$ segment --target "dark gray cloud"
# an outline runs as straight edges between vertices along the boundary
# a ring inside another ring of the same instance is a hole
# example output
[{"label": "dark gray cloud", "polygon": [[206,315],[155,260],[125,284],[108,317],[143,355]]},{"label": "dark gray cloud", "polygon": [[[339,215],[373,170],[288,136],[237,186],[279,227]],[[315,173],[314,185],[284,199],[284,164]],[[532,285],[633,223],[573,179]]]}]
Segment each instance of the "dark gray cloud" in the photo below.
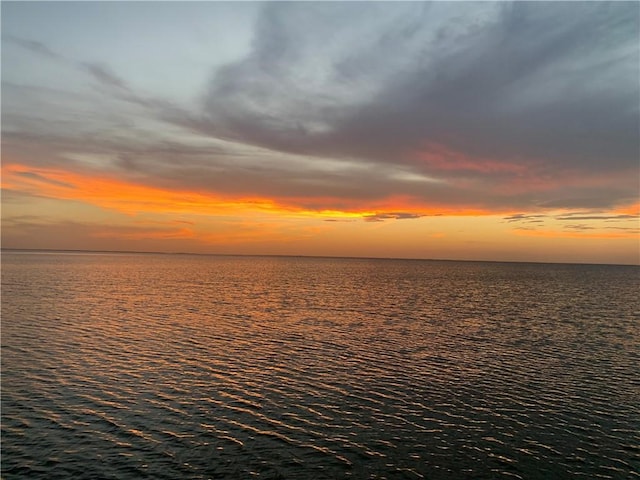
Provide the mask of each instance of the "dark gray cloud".
[{"label": "dark gray cloud", "polygon": [[562,161],[594,168],[629,165],[638,158],[638,7],[630,3],[541,3],[459,4],[446,2],[433,4],[267,4],[259,23],[251,57],[218,71],[209,91],[207,106],[213,124],[225,128],[229,135],[277,149],[307,153],[355,155],[395,162],[438,144],[466,154],[496,157],[510,161]]},{"label": "dark gray cloud", "polygon": [[415,219],[420,218],[424,216],[419,214],[404,212],[390,212],[388,213],[383,213],[370,215],[366,215],[364,218],[365,221],[370,222],[378,222],[387,220],[391,219],[396,220],[411,219]]},{"label": "dark gray cloud", "polygon": [[517,222],[520,223],[538,223],[550,219],[561,221],[602,221],[607,222],[632,221],[636,221],[640,220],[640,215],[632,214],[610,214],[598,212],[593,212],[578,211],[574,212],[568,212],[561,215],[537,214],[530,214],[520,213],[511,215],[503,218],[509,223]]},{"label": "dark gray cloud", "polygon": [[547,218],[547,215],[541,214],[528,214],[521,213],[517,214],[514,214],[503,218],[509,223],[515,222],[532,223],[537,223],[541,221],[545,218]]},{"label": "dark gray cloud", "polygon": [[635,197],[637,181],[613,184],[592,193],[591,187],[571,187],[561,178],[636,171],[639,155],[639,10],[634,3],[560,2],[471,3],[441,2],[430,4],[419,3],[349,4],[270,3],[265,6],[257,26],[253,52],[246,58],[217,71],[206,98],[206,118],[198,126],[203,131],[279,151],[335,158],[359,158],[379,164],[406,164],[426,174],[453,179],[470,179],[488,190],[527,175],[536,180],[547,179],[565,187],[538,199],[532,194],[528,200],[537,206],[610,206]]},{"label": "dark gray cloud", "polygon": [[576,233],[594,231],[606,231],[623,233],[628,234],[635,234],[640,233],[640,215],[630,214],[610,214],[599,211],[590,211],[580,210],[578,211],[568,212],[562,215],[542,214],[530,214],[520,213],[504,217],[505,222],[515,224],[514,230],[521,231],[529,231],[533,232],[542,229],[557,228],[555,222],[559,221],[562,222],[562,230],[566,232],[572,232]]},{"label": "dark gray cloud", "polygon": [[583,224],[569,224],[571,225],[566,225],[565,224],[564,229],[569,230],[583,231],[592,230],[596,229],[596,227]]}]

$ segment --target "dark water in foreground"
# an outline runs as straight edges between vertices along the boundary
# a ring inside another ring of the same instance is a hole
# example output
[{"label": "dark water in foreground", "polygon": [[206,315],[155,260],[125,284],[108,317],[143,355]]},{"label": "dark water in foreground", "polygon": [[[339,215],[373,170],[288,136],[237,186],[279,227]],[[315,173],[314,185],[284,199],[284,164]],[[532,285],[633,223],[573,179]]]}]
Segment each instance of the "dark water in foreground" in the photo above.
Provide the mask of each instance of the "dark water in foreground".
[{"label": "dark water in foreground", "polygon": [[2,479],[127,479],[284,478],[289,479],[640,478],[640,270],[636,267],[551,265],[375,260],[137,255],[3,253],[2,260]]}]

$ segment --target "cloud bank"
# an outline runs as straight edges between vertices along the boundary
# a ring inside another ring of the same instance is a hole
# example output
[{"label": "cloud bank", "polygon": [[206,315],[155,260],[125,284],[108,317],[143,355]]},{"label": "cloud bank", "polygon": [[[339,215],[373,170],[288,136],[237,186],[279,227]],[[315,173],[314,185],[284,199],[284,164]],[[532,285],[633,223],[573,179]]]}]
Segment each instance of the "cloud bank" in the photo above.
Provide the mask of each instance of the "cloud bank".
[{"label": "cloud bank", "polygon": [[[540,206],[553,202],[556,207],[583,199],[586,207],[607,206],[634,198],[637,183],[623,180],[637,166],[639,119],[638,7],[629,3],[471,3],[440,2],[436,3],[336,4],[332,3],[266,4],[260,17],[250,56],[219,70],[211,81],[205,105],[211,133],[273,150],[325,158],[365,159],[374,171],[382,165],[405,166],[417,174],[449,181],[452,196],[468,203],[468,192],[493,207],[503,201]],[[594,185],[601,173],[621,175],[609,184]],[[418,196],[435,188],[431,184],[407,191]]]},{"label": "cloud bank", "polygon": [[3,150],[17,163],[58,166],[117,175],[152,186],[244,197],[267,197],[304,209],[380,210],[371,220],[416,218],[425,213],[479,210],[503,212],[554,209],[606,209],[637,203],[640,114],[640,8],[632,2],[516,2],[436,3],[400,2],[270,2],[261,5],[248,55],[214,69],[195,96],[199,101],[191,109],[136,89],[125,75],[96,58],[77,58],[39,41],[8,36],[10,45],[90,80],[93,90],[83,93],[6,83],[3,87]]}]

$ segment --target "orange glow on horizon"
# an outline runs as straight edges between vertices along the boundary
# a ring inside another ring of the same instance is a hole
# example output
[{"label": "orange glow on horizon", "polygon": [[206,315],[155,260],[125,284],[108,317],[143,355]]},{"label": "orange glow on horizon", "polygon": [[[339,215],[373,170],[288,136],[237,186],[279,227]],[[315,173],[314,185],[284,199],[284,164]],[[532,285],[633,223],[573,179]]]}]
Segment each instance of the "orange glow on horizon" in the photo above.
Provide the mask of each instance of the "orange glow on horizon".
[{"label": "orange glow on horizon", "polygon": [[636,203],[636,204],[626,206],[618,208],[615,211],[616,214],[627,215],[636,216],[640,216],[640,203]]},{"label": "orange glow on horizon", "polygon": [[226,210],[241,207],[256,210],[273,210],[277,208],[272,201],[262,199],[248,198],[240,200],[231,200],[195,192],[169,190],[132,183],[107,177],[96,177],[52,169],[36,169],[14,164],[2,166],[2,188],[14,189],[31,194],[59,199],[80,201],[127,214],[135,214],[139,212],[209,214],[222,213]]},{"label": "orange glow on horizon", "polygon": [[569,238],[592,239],[619,239],[638,238],[639,236],[638,232],[591,232],[569,231],[534,230],[517,229],[513,229],[512,232],[517,235],[550,238]]},{"label": "orange glow on horizon", "polygon": [[[398,195],[381,200],[342,199],[332,197],[284,198],[232,197],[209,192],[181,190],[145,185],[103,174],[77,173],[57,168],[31,167],[15,163],[2,165],[2,188],[32,196],[22,205],[9,203],[3,213],[3,233],[7,246],[36,248],[85,248],[157,251],[180,251],[241,253],[310,254],[316,255],[478,259],[487,258],[513,259],[552,258],[591,261],[591,257],[572,257],[580,244],[596,249],[606,242],[623,246],[626,257],[607,257],[606,262],[637,264],[634,240],[638,240],[638,229],[629,226],[640,205],[621,206],[601,218],[596,214],[578,225],[567,225],[556,218],[572,211],[524,211],[513,207],[493,210],[455,206],[423,206],[410,196]],[[40,217],[38,199],[77,203],[50,204],[49,217]],[[509,216],[524,220],[524,228],[516,228]],[[534,214],[537,218],[535,226],[527,224],[526,216]],[[623,215],[618,224],[610,221],[615,215]],[[95,212],[94,207],[102,208],[103,212]],[[424,221],[410,219],[424,216]],[[579,215],[592,215],[587,210]]]},{"label": "orange glow on horizon", "polygon": [[[450,207],[429,207],[418,205],[412,199],[399,196],[388,198],[383,201],[342,200],[334,198],[290,199],[278,199],[247,197],[232,198],[207,192],[168,189],[135,183],[106,176],[94,176],[49,168],[35,168],[17,164],[4,164],[2,168],[2,187],[34,195],[57,199],[78,201],[130,215],[143,212],[158,213],[176,213],[210,215],[227,215],[235,213],[269,213],[285,217],[305,217],[329,219],[365,219],[387,214],[392,215],[397,212],[409,213],[421,216],[447,215],[452,216],[481,216],[502,214],[476,208]],[[352,205],[341,209],[321,207],[339,203]],[[311,204],[312,208],[301,206]]]}]

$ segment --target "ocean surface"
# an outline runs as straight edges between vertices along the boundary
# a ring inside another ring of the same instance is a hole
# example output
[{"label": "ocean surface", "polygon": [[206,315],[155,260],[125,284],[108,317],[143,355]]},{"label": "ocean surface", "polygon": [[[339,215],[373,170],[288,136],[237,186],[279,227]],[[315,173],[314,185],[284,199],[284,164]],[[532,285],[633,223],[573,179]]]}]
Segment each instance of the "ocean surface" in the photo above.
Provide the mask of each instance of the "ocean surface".
[{"label": "ocean surface", "polygon": [[391,260],[128,254],[30,253],[2,252],[2,402],[1,473],[3,479],[255,479],[507,479],[640,478],[640,268],[628,266],[567,265]]}]

